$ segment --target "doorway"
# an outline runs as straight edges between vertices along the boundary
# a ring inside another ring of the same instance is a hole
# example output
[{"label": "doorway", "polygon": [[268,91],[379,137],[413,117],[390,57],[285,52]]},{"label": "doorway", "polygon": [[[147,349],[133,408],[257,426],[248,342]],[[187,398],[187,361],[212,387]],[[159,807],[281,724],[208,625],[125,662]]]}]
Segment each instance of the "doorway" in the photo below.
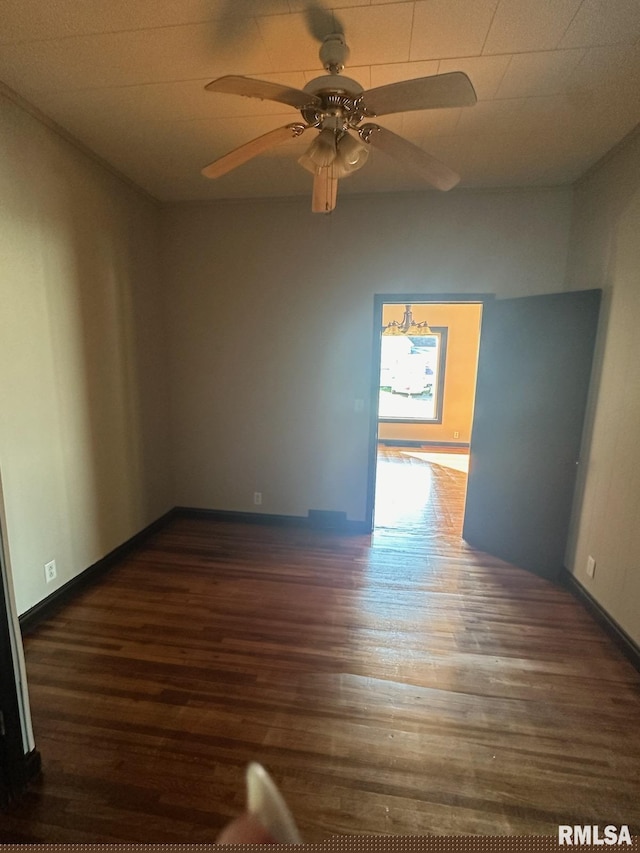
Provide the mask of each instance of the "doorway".
[{"label": "doorway", "polygon": [[376,470],[369,476],[376,481],[372,497],[372,525],[376,528],[420,529],[424,533],[435,526],[460,540],[474,401],[480,331],[484,297],[402,296],[376,296],[376,328],[379,332],[374,361],[375,458],[371,460]]},{"label": "doorway", "polygon": [[[563,571],[590,381],[602,291],[594,290],[568,291],[505,299],[477,298],[464,300],[482,302],[482,337],[479,348],[469,472],[462,535],[468,545],[551,580],[557,580]],[[378,413],[372,406],[368,503],[373,530],[378,440]],[[398,297],[376,297],[373,372],[374,400],[378,396],[383,305]],[[426,304],[424,298],[414,296],[402,301]]]}]

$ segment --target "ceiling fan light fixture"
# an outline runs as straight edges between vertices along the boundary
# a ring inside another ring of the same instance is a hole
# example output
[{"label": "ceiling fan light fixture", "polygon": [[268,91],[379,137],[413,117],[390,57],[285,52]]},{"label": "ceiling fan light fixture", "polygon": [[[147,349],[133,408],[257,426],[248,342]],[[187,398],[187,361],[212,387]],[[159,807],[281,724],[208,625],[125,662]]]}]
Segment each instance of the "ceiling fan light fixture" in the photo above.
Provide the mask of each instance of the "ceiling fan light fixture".
[{"label": "ceiling fan light fixture", "polygon": [[[314,169],[327,167],[335,160],[337,155],[336,136],[335,131],[330,128],[323,128],[311,144],[301,159],[306,161],[307,157],[314,165]],[[308,168],[304,163],[302,165]]]},{"label": "ceiling fan light fixture", "polygon": [[308,154],[307,151],[298,158],[298,163],[309,172],[314,175],[318,172],[321,167],[317,167],[315,163]]},{"label": "ceiling fan light fixture", "polygon": [[356,171],[364,166],[369,156],[369,150],[365,144],[352,136],[351,134],[345,133],[339,141],[337,145],[337,158],[346,174]]}]

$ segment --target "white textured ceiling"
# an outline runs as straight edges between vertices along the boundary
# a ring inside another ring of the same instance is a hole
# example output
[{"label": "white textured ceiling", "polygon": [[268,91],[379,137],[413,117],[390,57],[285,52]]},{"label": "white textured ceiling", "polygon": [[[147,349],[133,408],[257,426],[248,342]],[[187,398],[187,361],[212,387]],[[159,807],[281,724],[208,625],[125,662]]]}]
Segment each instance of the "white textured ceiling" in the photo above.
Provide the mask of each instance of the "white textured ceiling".
[{"label": "white textured ceiling", "polygon": [[[573,182],[640,122],[640,0],[363,0],[239,0],[0,0],[0,80],[156,198],[174,200],[298,195],[310,193],[312,177],[295,162],[309,138],[285,144],[213,182],[201,177],[200,168],[230,149],[299,117],[295,110],[277,104],[205,92],[204,84],[223,74],[248,75],[300,87],[323,72],[318,57],[318,34],[342,28],[352,53],[345,72],[367,88],[405,79],[457,70],[466,71],[476,88],[479,103],[472,108],[404,113],[378,120],[458,170],[467,187],[552,185]],[[417,189],[415,178],[380,151],[373,151],[366,167],[341,183],[340,192],[378,192]]]}]

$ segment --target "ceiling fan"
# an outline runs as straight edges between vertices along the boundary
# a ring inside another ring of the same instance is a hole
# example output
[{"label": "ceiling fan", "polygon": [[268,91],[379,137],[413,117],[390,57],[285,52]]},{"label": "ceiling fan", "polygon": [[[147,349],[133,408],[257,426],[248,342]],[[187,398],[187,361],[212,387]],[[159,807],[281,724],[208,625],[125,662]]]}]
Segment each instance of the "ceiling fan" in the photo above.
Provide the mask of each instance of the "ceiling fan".
[{"label": "ceiling fan", "polygon": [[364,91],[360,84],[342,74],[349,52],[343,33],[333,33],[324,37],[320,50],[320,58],[328,74],[313,79],[301,90],[270,82],[231,74],[214,80],[204,88],[209,91],[275,101],[299,109],[303,120],[273,130],[227,153],[204,168],[201,173],[208,178],[218,178],[269,149],[313,129],[319,131],[310,146],[298,162],[314,175],[311,211],[328,213],[336,207],[338,180],[361,168],[369,155],[370,145],[398,159],[431,186],[446,192],[461,180],[453,170],[404,138],[366,119],[406,111],[472,106],[477,100],[473,86],[465,73],[455,72],[402,81]]}]

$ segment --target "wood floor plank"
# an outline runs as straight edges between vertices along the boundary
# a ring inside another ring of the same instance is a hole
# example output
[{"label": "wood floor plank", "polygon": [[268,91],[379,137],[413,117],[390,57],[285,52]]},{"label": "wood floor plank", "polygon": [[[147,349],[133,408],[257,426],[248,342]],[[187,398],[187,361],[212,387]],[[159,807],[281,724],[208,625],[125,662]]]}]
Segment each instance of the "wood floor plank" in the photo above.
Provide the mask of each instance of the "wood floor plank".
[{"label": "wood floor plank", "polygon": [[640,677],[582,606],[565,590],[468,547],[460,538],[465,482],[464,473],[384,447],[380,460],[378,525],[372,537],[194,519],[175,520],[25,640],[36,739],[45,769],[24,798],[0,818],[0,841],[209,841],[244,806],[243,771],[249,760],[264,762],[282,789],[307,840],[316,841],[337,833],[557,834],[557,824],[625,824],[640,835]]}]

